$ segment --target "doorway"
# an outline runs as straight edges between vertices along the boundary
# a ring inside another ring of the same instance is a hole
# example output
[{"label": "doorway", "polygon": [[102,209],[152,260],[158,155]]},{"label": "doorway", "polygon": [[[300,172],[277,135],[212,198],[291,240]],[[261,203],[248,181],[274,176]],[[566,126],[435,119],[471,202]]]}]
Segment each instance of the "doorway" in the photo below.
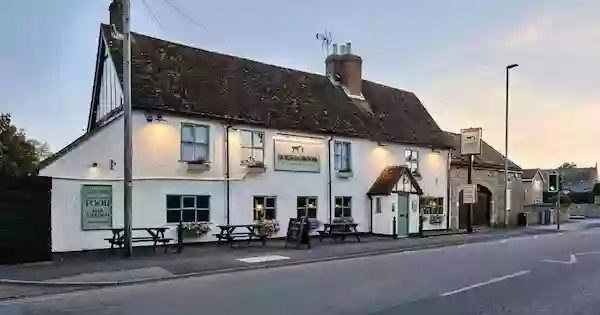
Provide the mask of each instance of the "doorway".
[{"label": "doorway", "polygon": [[[477,185],[477,202],[473,205],[472,226],[491,226],[491,207],[492,195],[491,191],[484,186],[480,185]],[[464,203],[463,191],[460,191],[459,196],[459,229],[466,229],[468,225],[468,217],[469,205]]]},{"label": "doorway", "polygon": [[409,208],[409,195],[398,195],[397,208],[397,234],[400,236],[404,236],[408,235],[408,228],[409,220],[408,222]]}]

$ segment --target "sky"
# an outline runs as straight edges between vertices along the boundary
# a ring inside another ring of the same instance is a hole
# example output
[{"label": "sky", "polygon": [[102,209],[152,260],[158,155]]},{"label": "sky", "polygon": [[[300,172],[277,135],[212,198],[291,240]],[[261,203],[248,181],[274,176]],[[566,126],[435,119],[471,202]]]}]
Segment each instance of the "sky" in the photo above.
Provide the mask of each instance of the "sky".
[{"label": "sky", "polygon": [[[470,127],[483,127],[483,139],[504,153],[505,65],[519,63],[510,73],[509,157],[523,168],[552,168],[568,161],[583,166],[593,166],[600,158],[600,47],[600,0],[507,0],[497,1],[463,0],[394,1],[320,0],[287,1],[273,0],[219,0],[132,0],[132,29],[137,32],[209,50],[316,73],[323,73],[325,53],[314,34],[328,30],[336,43],[352,42],[353,52],[363,57],[363,78],[414,92],[443,129],[454,131]],[[22,0],[4,1],[0,16],[0,70],[0,112],[10,112],[16,125],[25,129],[29,136],[49,143],[53,151],[59,150],[83,133],[87,123],[100,23],[107,22],[109,0]]]}]

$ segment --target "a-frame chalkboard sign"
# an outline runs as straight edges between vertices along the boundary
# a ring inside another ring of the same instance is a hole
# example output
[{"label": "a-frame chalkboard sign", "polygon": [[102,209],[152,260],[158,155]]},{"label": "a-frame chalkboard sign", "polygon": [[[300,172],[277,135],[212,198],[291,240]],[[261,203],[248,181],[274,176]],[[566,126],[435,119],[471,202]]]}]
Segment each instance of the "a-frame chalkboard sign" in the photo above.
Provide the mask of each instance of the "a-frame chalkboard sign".
[{"label": "a-frame chalkboard sign", "polygon": [[309,230],[310,232],[310,225],[308,219],[305,217],[299,218],[301,219],[290,218],[286,234],[285,241],[285,248],[287,248],[289,244],[294,244],[295,247],[298,247],[302,244],[304,244],[311,248]]}]

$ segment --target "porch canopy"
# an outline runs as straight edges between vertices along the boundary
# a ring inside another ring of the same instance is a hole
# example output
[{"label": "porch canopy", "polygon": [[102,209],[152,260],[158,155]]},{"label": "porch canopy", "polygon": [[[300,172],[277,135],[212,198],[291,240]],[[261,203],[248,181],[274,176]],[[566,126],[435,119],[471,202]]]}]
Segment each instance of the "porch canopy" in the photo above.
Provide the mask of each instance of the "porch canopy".
[{"label": "porch canopy", "polygon": [[390,195],[391,193],[406,194],[413,194],[422,195],[423,192],[417,181],[413,176],[410,170],[405,166],[399,166],[388,166],[383,170],[367,192],[367,195],[371,196],[382,195]]}]

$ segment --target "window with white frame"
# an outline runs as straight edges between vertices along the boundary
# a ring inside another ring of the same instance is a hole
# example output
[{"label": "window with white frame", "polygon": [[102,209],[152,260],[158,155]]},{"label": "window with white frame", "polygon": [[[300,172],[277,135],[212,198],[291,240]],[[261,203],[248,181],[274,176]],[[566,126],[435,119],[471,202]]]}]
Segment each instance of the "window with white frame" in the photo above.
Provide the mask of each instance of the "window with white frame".
[{"label": "window with white frame", "polygon": [[351,204],[351,199],[353,199],[349,196],[338,196],[336,197],[335,198],[335,212],[334,214],[335,218],[348,218],[352,217]]},{"label": "window with white frame", "polygon": [[264,163],[264,140],[265,136],[264,132],[258,131],[244,130],[240,130],[241,138],[241,164],[246,165],[256,163]]},{"label": "window with white frame", "polygon": [[167,223],[178,223],[179,221],[186,222],[210,222],[210,195],[166,195],[166,209]]},{"label": "window with white frame", "polygon": [[267,220],[276,220],[276,196],[254,196],[253,198],[254,220],[266,219]]},{"label": "window with white frame", "polygon": [[419,204],[421,209],[421,213],[425,215],[440,215],[444,214],[443,207],[443,202],[444,198],[440,197],[420,197],[419,200]]},{"label": "window with white frame", "polygon": [[317,197],[310,197],[301,196],[297,197],[297,217],[298,219],[304,216],[308,217],[309,218],[317,218]]},{"label": "window with white frame", "polygon": [[343,141],[336,141],[334,145],[335,170],[344,172],[345,171],[351,171],[351,143]]},{"label": "window with white frame", "polygon": [[209,127],[205,125],[201,125],[186,123],[182,123],[181,128],[181,160],[187,162],[193,162],[202,161],[207,162],[209,159]]},{"label": "window with white frame", "polygon": [[413,173],[418,172],[419,168],[419,155],[417,150],[411,149],[406,149],[405,152],[405,160],[408,168],[410,169],[411,173]]}]

